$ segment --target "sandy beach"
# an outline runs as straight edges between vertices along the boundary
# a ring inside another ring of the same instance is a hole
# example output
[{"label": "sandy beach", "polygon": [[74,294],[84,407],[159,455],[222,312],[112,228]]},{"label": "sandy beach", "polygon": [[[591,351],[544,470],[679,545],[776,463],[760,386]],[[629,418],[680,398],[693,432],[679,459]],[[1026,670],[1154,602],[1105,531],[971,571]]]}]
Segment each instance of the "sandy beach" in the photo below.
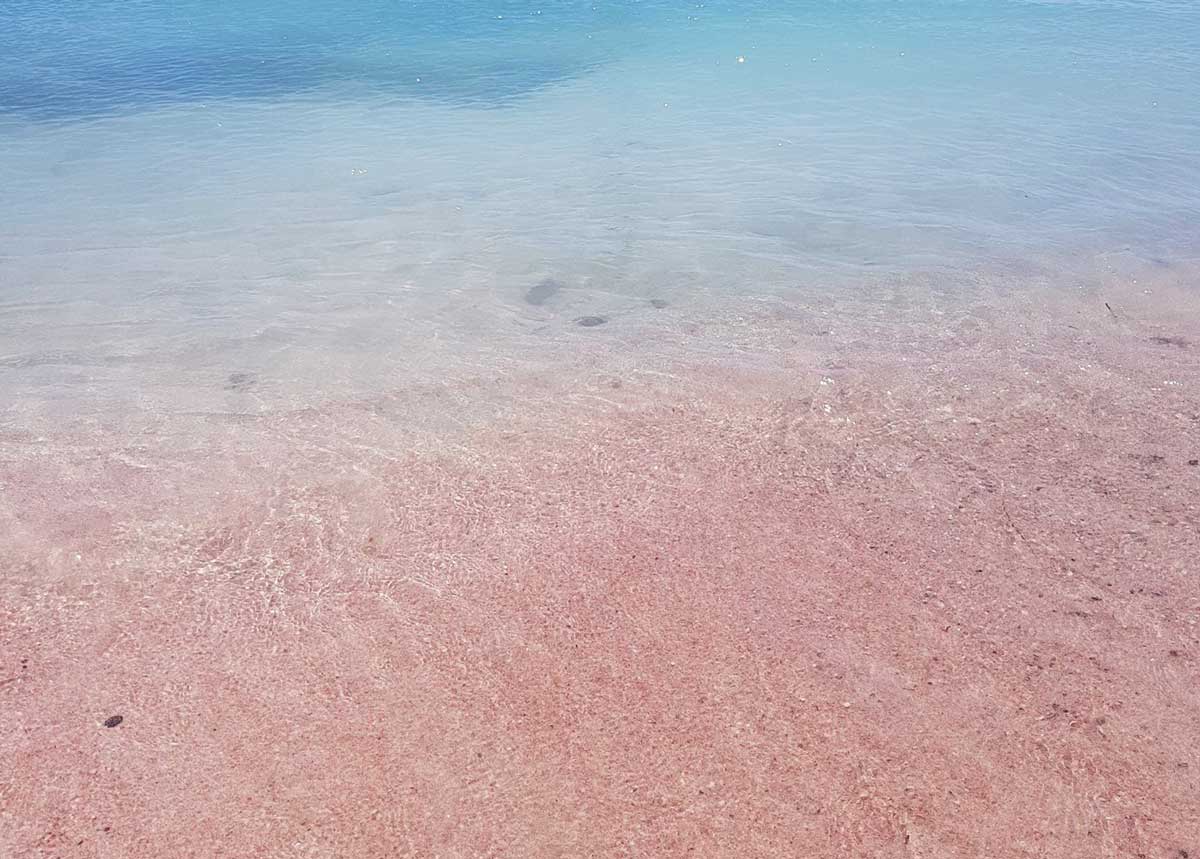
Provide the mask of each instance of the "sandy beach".
[{"label": "sandy beach", "polygon": [[[1086,287],[1031,288],[1022,272],[939,291],[936,281],[749,302],[732,295],[700,308],[678,300],[586,329],[565,318],[536,361],[510,343],[511,361],[454,365],[435,383],[398,378],[371,397],[330,394],[317,406],[271,408],[6,420],[0,443],[0,761],[0,855],[7,857],[942,857],[1183,857],[1200,855],[1200,534],[1200,304],[1189,269],[1102,272]],[[271,381],[230,369],[212,383],[235,403]]]}]

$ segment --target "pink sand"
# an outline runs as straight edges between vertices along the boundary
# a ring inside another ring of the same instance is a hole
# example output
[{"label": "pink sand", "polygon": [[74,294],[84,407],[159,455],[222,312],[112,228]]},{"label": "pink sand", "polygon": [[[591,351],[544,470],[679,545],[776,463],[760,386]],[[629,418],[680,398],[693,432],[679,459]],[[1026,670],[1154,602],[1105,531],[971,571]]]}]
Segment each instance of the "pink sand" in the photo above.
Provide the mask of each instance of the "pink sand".
[{"label": "pink sand", "polygon": [[[239,420],[180,416],[131,434],[121,420],[77,422],[35,432],[7,424],[0,452],[0,854],[4,857],[1089,857],[1200,857],[1200,466],[1200,299],[1113,283],[1102,291],[941,296],[744,307],[735,332],[727,314],[682,321],[674,333],[713,344],[711,352],[634,368],[614,356],[655,345],[620,341],[619,321],[582,339],[574,365],[554,374],[459,373],[435,396],[399,383],[390,394]],[[451,403],[493,398],[496,417],[424,434],[422,424],[449,409]]]}]

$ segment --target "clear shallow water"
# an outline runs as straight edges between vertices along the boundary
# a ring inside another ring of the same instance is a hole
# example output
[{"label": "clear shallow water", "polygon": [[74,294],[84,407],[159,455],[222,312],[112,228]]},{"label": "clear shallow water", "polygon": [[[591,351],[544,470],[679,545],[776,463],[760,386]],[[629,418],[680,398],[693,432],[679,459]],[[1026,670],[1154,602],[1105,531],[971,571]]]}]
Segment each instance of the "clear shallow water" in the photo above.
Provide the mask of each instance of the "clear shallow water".
[{"label": "clear shallow water", "polygon": [[[80,3],[6,2],[0,44],[0,384],[10,394],[76,400],[104,390],[122,405],[144,397],[148,378],[273,365],[330,391],[365,372],[458,348],[496,357],[480,344],[491,336],[508,345],[585,313],[631,314],[651,296],[668,295],[676,309],[702,294],[778,294],[800,284],[843,290],[861,276],[929,270],[956,273],[1027,258],[1079,259],[1120,249],[1165,266],[1195,255],[1200,188],[1200,8],[1189,2],[975,2],[524,2]],[[566,286],[557,304],[531,309],[521,297],[544,276]],[[329,356],[341,353],[380,358],[348,369]]]},{"label": "clear shallow water", "polygon": [[5,800],[0,856],[44,855],[56,844],[107,856],[304,855],[586,855],[793,856],[799,840],[812,855],[1173,856],[1194,848],[1200,688],[1195,682],[1195,499],[1200,491],[1200,307],[1195,222],[1200,200],[1196,2],[1144,2],[470,3],[242,0],[0,0],[0,652]]}]

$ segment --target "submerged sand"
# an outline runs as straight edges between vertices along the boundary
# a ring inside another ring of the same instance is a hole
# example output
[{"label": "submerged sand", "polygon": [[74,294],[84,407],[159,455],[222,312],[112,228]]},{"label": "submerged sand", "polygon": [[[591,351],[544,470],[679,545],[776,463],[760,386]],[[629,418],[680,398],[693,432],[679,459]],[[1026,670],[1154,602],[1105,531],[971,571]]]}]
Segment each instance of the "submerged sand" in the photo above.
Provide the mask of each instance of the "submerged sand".
[{"label": "submerged sand", "polygon": [[[639,329],[620,315],[593,331],[563,326],[552,363],[465,366],[434,384],[398,381],[374,397],[330,396],[308,407],[80,420],[32,429],[10,415],[0,439],[0,761],[0,855],[15,857],[497,857],[640,856],[1179,857],[1200,855],[1200,501],[1200,296],[1180,280],[1148,284],[1116,275],[1082,290],[1033,284],[888,290],[691,309],[675,294]],[[245,397],[265,380],[219,378]]]}]

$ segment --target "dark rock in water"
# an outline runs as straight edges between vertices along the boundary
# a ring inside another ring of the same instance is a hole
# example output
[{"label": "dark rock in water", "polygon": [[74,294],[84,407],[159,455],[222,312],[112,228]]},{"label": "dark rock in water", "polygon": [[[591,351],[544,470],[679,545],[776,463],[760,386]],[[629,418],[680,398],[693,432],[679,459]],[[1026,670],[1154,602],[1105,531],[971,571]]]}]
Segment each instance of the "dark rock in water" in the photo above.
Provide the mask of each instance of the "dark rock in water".
[{"label": "dark rock in water", "polygon": [[226,389],[237,392],[245,392],[251,389],[257,382],[257,377],[254,373],[240,372],[235,372],[230,374],[227,380]]},{"label": "dark rock in water", "polygon": [[597,316],[585,316],[576,320],[577,324],[584,327],[594,327],[602,325],[608,322],[607,317]]},{"label": "dark rock in water", "polygon": [[669,302],[666,301],[666,300],[654,298],[656,299],[650,299],[650,305],[656,309],[663,309],[669,306]]},{"label": "dark rock in water", "polygon": [[119,715],[113,715],[105,720],[103,724],[108,728],[115,728],[123,722],[123,716]]},{"label": "dark rock in water", "polygon": [[544,304],[557,293],[562,289],[562,285],[557,281],[552,278],[546,278],[528,290],[525,296],[525,301],[529,304],[535,306],[540,306]]}]

